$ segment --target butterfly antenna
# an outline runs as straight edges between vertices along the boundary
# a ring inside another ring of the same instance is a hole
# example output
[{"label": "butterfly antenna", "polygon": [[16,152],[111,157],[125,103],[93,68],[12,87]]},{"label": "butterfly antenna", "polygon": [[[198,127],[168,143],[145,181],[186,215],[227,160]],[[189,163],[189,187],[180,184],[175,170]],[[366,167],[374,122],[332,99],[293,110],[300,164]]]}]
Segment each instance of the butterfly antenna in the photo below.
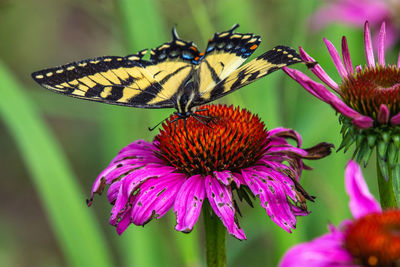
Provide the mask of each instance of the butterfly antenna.
[{"label": "butterfly antenna", "polygon": [[174,27],[172,29],[172,36],[173,40],[178,40],[179,38],[176,28],[176,25],[174,25]]},{"label": "butterfly antenna", "polygon": [[[148,127],[149,131],[153,131],[155,129],[162,123],[167,119],[170,117],[167,117],[161,121],[156,125],[153,127]],[[174,121],[173,119],[172,123]]]},{"label": "butterfly antenna", "polygon": [[234,24],[230,30],[230,32],[232,32],[240,26],[237,22],[236,24]]}]

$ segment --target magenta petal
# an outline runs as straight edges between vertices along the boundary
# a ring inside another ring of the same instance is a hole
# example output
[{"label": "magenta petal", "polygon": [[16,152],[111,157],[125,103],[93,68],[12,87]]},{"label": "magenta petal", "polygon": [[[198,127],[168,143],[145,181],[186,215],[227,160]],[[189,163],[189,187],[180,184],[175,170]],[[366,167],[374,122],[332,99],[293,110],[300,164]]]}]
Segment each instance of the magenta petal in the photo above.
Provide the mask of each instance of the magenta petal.
[{"label": "magenta petal", "polygon": [[200,175],[194,175],[185,181],[181,187],[176,197],[174,205],[174,211],[176,215],[176,219],[177,223],[175,227],[176,231],[190,232],[197,221],[200,214],[203,202],[205,197],[205,193],[204,178]]},{"label": "magenta petal", "polygon": [[365,22],[364,30],[364,34],[365,52],[368,66],[373,67],[375,66],[375,61],[374,57],[372,44],[370,32],[369,25],[368,21]]},{"label": "magenta petal", "polygon": [[[273,139],[277,137],[291,138],[296,142],[298,147],[300,147],[302,143],[302,140],[300,134],[292,129],[280,127],[278,127],[268,131],[268,139]],[[284,139],[283,138],[284,144],[288,144],[286,140]]]},{"label": "magenta petal", "polygon": [[132,210],[128,210],[123,216],[121,220],[119,221],[117,225],[116,230],[119,236],[120,235],[127,229],[127,228],[130,224],[131,223],[130,218],[130,211]]},{"label": "magenta petal", "polygon": [[282,184],[272,177],[266,173],[260,172],[250,168],[242,170],[242,175],[246,183],[255,196],[259,197],[261,205],[266,211],[268,215],[276,224],[286,231],[291,232],[291,229],[294,229],[296,224],[296,219],[294,215],[288,202],[287,196],[282,187]]},{"label": "magenta petal", "polygon": [[293,79],[296,81],[310,93],[319,99],[325,102],[326,102],[324,98],[319,95],[318,92],[315,91],[313,87],[308,84],[307,81],[311,79],[310,78],[301,72],[297,70],[288,68],[286,67],[284,67],[281,69]]},{"label": "magenta petal", "polygon": [[132,215],[131,219],[134,224],[139,225],[143,225],[145,224],[154,218],[160,218],[172,207],[179,189],[184,181],[185,181],[186,175],[179,173],[172,173],[165,176],[150,179],[143,183],[140,188],[140,192],[136,196],[135,200],[132,207]]},{"label": "magenta petal", "polygon": [[349,51],[347,43],[347,40],[345,36],[343,36],[342,41],[342,53],[344,64],[346,69],[349,74],[353,74],[353,67]]},{"label": "magenta petal", "polygon": [[353,259],[349,252],[343,248],[344,240],[343,232],[338,231],[329,233],[315,239],[310,242],[300,244],[293,247],[285,253],[279,264],[279,267],[298,267],[302,266],[313,267],[354,267],[358,266],[352,263]]},{"label": "magenta petal", "polygon": [[385,64],[385,55],[384,53],[386,36],[385,23],[386,22],[383,22],[380,29],[379,38],[378,55],[378,61],[381,66],[384,66]]},{"label": "magenta petal", "polygon": [[333,44],[328,40],[324,38],[324,41],[330,54],[333,61],[342,79],[348,76],[348,74],[341,60],[340,56],[337,51]]},{"label": "magenta petal", "polygon": [[218,179],[221,183],[227,186],[228,185],[233,181],[233,177],[231,172],[227,170],[225,171],[214,171],[214,177]]},{"label": "magenta petal", "polygon": [[207,195],[210,205],[214,211],[216,215],[220,218],[224,225],[227,229],[229,233],[233,235],[237,238],[241,240],[246,239],[244,232],[235,222],[235,209],[233,206],[231,188],[220,184],[218,180],[211,176],[207,176],[204,181]]},{"label": "magenta petal", "polygon": [[375,212],[380,212],[381,210],[380,206],[373,196],[369,191],[368,187],[362,175],[360,167],[356,162],[350,160],[346,166],[345,175],[345,183],[346,191],[350,197],[349,206],[354,218],[358,218],[370,213]]},{"label": "magenta petal", "polygon": [[400,123],[400,113],[397,114],[391,118],[390,123],[391,121],[391,124],[395,125],[399,125]]},{"label": "magenta petal", "polygon": [[384,124],[388,123],[389,117],[389,111],[388,107],[384,104],[381,104],[378,114],[377,119],[379,123]]},{"label": "magenta petal", "polygon": [[[316,66],[314,66],[311,70],[318,78],[335,91],[335,92],[340,93],[340,89],[338,85],[322,68],[318,63]],[[308,55],[302,47],[299,47],[300,54],[303,60],[315,62],[315,61],[312,57]]]},{"label": "magenta petal", "polygon": [[373,119],[367,116],[360,115],[360,116],[352,120],[353,125],[361,129],[365,129],[370,128],[373,126]]}]

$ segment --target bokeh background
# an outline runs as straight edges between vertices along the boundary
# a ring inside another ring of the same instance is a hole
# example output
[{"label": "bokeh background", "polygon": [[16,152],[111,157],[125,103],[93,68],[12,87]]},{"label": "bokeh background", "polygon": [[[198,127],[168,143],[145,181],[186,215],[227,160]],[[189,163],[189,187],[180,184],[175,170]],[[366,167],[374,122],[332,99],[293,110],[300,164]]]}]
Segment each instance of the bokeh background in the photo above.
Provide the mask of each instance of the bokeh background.
[{"label": "bokeh background", "polygon": [[[241,25],[238,31],[260,34],[263,42],[253,55],[258,55],[278,44],[304,47],[335,79],[339,78],[322,40],[324,36],[340,48],[341,35],[347,35],[353,62],[365,65],[361,28],[332,24],[319,31],[312,31],[309,18],[324,1],[310,0],[216,0],[179,0],[86,0],[0,0],[0,229],[0,266],[205,266],[203,226],[201,217],[191,235],[174,231],[174,218],[172,211],[159,220],[154,220],[144,227],[132,226],[121,236],[107,223],[111,208],[104,195],[96,198],[93,206],[89,208],[85,204],[94,179],[121,148],[136,139],[151,140],[158,131],[148,132],[147,127],[153,126],[173,110],[146,110],[108,105],[75,99],[52,93],[34,83],[30,75],[33,71],[91,57],[107,55],[128,55],[143,49],[155,47],[170,39],[170,30],[175,24],[182,39],[194,41],[202,50],[215,32],[225,31],[237,22]],[[351,156],[351,150],[345,154],[341,151],[317,162],[308,162],[315,170],[303,172],[301,183],[308,192],[317,197],[315,203],[309,203],[310,216],[298,218],[297,230],[290,234],[276,226],[259,206],[244,209],[240,222],[248,237],[247,241],[239,241],[231,236],[227,237],[228,266],[276,266],[284,252],[291,246],[326,232],[328,223],[337,224],[345,218],[350,218],[343,182],[345,164]],[[241,106],[260,116],[269,128],[281,126],[295,129],[302,135],[305,148],[324,141],[340,146],[339,121],[332,108],[315,98],[280,71],[223,98],[219,102]],[[373,163],[363,171],[372,191],[377,196]],[[396,62],[395,53],[388,53],[387,62]],[[297,68],[312,75],[304,66],[298,64]]]}]

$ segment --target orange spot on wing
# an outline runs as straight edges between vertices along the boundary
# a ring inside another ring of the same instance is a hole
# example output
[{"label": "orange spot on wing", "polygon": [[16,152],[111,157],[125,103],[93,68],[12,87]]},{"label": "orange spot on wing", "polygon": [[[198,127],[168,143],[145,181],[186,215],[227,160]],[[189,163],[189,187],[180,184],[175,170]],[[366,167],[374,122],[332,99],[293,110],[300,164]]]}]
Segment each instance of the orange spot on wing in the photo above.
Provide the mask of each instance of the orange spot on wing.
[{"label": "orange spot on wing", "polygon": [[250,50],[254,50],[259,46],[255,44],[251,46],[250,49]]}]

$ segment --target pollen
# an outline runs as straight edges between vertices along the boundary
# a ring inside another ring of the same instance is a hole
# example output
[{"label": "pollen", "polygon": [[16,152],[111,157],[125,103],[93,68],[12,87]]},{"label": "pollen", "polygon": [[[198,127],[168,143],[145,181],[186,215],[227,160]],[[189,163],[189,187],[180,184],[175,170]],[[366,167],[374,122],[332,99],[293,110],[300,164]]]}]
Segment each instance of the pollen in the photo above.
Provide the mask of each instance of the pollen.
[{"label": "pollen", "polygon": [[180,120],[173,122],[177,115],[173,115],[164,123],[160,132],[155,138],[155,142],[160,150],[160,154],[156,155],[170,165],[189,175],[201,174],[204,175],[209,175],[216,171],[222,171],[226,170],[237,171],[243,168],[253,165],[262,155],[265,149],[267,141],[267,131],[264,125],[257,116],[246,110],[223,105],[200,106],[196,113],[198,116],[191,116],[185,120]]},{"label": "pollen", "polygon": [[384,267],[398,266],[400,262],[400,210],[390,210],[382,213],[373,213],[365,216],[356,221],[347,228],[345,232],[345,248],[351,253],[355,260],[355,263],[363,266]]},{"label": "pollen", "polygon": [[352,108],[362,114],[374,118],[376,121],[381,104],[384,104],[389,108],[390,114],[395,115],[400,112],[400,70],[395,66],[377,66],[372,68],[366,68],[363,70],[345,78],[343,83],[340,87],[343,100]]}]

